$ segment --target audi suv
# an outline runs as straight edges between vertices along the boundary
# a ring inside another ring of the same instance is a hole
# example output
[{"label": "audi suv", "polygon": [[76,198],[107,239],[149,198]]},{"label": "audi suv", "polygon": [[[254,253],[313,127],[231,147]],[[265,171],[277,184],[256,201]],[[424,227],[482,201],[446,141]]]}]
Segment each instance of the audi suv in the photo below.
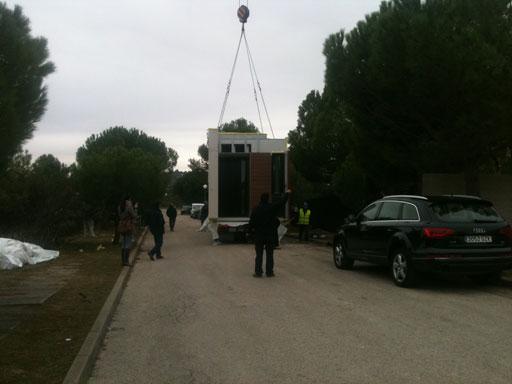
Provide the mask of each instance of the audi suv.
[{"label": "audi suv", "polygon": [[499,277],[502,271],[512,268],[512,228],[498,213],[491,202],[477,197],[460,195],[424,196],[397,195],[385,197],[370,204],[354,217],[350,217],[335,236],[333,243],[333,256],[335,267],[342,269],[352,269],[356,260],[389,266],[393,280],[399,286],[413,286],[417,279],[417,273],[423,271],[437,271],[467,275],[477,281],[483,282]]}]

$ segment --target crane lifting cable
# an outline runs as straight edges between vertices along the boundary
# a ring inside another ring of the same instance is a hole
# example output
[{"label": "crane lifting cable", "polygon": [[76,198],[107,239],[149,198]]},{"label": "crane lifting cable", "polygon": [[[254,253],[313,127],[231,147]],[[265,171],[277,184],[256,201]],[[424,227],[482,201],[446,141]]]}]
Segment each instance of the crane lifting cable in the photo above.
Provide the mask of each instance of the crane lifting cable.
[{"label": "crane lifting cable", "polygon": [[240,5],[240,1],[237,13],[239,20],[242,24],[241,32],[238,43],[235,56],[232,67],[226,90],[225,98],[224,98],[218,123],[219,129],[222,124],[225,112],[233,78],[238,60],[241,45],[243,40],[245,45],[249,66],[250,75],[252,83],[254,96],[256,104],[261,130],[263,132],[263,125],[259,100],[258,97],[258,91],[273,139],[275,136],[268,112],[268,110],[263,95],[261,84],[259,80],[254,62],[246,35],[245,26],[250,14],[247,1],[247,5]]}]

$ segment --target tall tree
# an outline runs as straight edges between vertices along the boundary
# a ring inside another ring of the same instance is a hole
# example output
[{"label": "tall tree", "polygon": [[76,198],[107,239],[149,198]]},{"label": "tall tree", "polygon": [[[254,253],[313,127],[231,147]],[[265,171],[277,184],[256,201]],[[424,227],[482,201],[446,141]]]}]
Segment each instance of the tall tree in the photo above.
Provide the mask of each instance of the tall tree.
[{"label": "tall tree", "polygon": [[135,200],[145,204],[161,199],[165,192],[169,177],[177,160],[177,155],[175,151],[166,147],[165,143],[158,139],[147,135],[143,132],[135,129],[127,129],[123,127],[113,127],[97,135],[93,135],[87,139],[85,144],[78,149],[76,167],[74,174],[80,194],[85,202],[104,212],[108,212],[113,210],[123,195],[131,195]]},{"label": "tall tree", "polygon": [[47,102],[47,89],[43,82],[46,77],[54,71],[55,67],[48,59],[49,55],[46,38],[32,36],[29,19],[23,15],[21,7],[16,6],[11,11],[6,4],[0,2],[0,138],[0,173],[5,169],[10,158],[20,150],[21,146],[27,139],[31,138],[36,124],[43,115]]},{"label": "tall tree", "polygon": [[203,162],[207,163],[208,161],[208,152],[209,152],[208,148],[206,144],[203,144],[198,147],[198,154]]},{"label": "tall tree", "polygon": [[387,191],[412,189],[423,172],[464,172],[469,175],[483,169],[499,170],[511,143],[512,99],[512,14],[509,0],[431,0],[424,2],[416,0],[393,0],[382,3],[379,11],[369,16],[348,34],[340,32],[329,37],[325,43],[326,69],[325,78],[326,90],[345,106],[357,129],[358,144],[356,149],[363,168],[377,187]]},{"label": "tall tree", "polygon": [[205,197],[205,191],[203,187],[208,181],[208,175],[207,171],[195,168],[185,172],[172,184],[171,195],[176,199],[177,203],[198,203],[203,201]]},{"label": "tall tree", "polygon": [[331,99],[327,93],[321,94],[317,91],[311,91],[299,107],[297,128],[289,132],[290,157],[296,168],[304,177],[313,182],[329,184],[334,174],[343,162],[349,151],[349,144],[351,125],[350,121],[346,119],[343,109]]},{"label": "tall tree", "polygon": [[199,170],[207,172],[208,168],[208,148],[206,144],[203,144],[198,147],[198,151],[197,152],[200,157],[200,159],[192,159],[194,158],[189,159],[189,163],[188,166],[191,171]]},{"label": "tall tree", "polygon": [[31,241],[43,245],[54,244],[64,235],[68,234],[79,226],[80,222],[77,197],[71,182],[69,168],[60,162],[53,155],[42,155],[32,164],[30,154],[25,152],[16,154],[10,162],[0,186],[0,237],[10,237],[25,241]]}]

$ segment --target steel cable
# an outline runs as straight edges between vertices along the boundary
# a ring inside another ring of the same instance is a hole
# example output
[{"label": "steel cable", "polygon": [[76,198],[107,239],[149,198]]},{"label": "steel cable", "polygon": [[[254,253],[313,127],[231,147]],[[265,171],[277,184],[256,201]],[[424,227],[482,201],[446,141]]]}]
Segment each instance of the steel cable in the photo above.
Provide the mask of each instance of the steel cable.
[{"label": "steel cable", "polygon": [[237,48],[235,57],[231,71],[230,77],[228,83],[224,100],[222,107],[221,112],[218,123],[218,128],[220,128],[224,115],[230,91],[232,81],[234,74],[239,53],[242,40],[243,37],[245,33],[245,29],[243,25],[242,24],[242,29]]},{"label": "steel cable", "polygon": [[256,88],[255,79],[255,72],[252,65],[251,64],[251,57],[249,48],[245,32],[244,34],[244,39],[246,47],[247,54],[249,65],[251,80],[252,81],[253,91],[257,108],[259,120],[260,124],[261,132],[263,132],[263,125],[261,116],[261,112],[259,104],[258,95]]},{"label": "steel cable", "polygon": [[275,136],[271,122],[266,104],[264,98],[260,82],[257,73],[253,58],[247,41],[246,34],[244,33],[243,35],[246,45],[249,57],[250,65],[253,68],[256,80],[260,94],[262,102],[265,112],[267,119],[271,132],[273,138],[275,138]]}]

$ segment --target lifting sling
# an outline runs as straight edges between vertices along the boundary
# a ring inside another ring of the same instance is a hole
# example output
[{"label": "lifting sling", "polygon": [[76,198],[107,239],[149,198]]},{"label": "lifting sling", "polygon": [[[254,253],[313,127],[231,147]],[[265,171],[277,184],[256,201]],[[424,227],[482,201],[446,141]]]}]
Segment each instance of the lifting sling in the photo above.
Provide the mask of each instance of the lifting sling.
[{"label": "lifting sling", "polygon": [[261,102],[264,110],[273,139],[275,137],[274,133],[263,94],[260,82],[257,74],[255,65],[249,46],[245,30],[245,25],[250,14],[247,0],[247,5],[242,5],[239,0],[239,7],[237,13],[239,20],[242,24],[241,32],[235,56],[227,86],[224,100],[222,106],[218,124],[219,129],[222,124],[225,112],[233,78],[239,54],[242,41],[244,41],[246,49],[249,65],[250,74],[253,88],[253,91],[257,108],[261,131],[263,131],[263,125],[259,100],[258,97],[258,91],[261,98]]}]

